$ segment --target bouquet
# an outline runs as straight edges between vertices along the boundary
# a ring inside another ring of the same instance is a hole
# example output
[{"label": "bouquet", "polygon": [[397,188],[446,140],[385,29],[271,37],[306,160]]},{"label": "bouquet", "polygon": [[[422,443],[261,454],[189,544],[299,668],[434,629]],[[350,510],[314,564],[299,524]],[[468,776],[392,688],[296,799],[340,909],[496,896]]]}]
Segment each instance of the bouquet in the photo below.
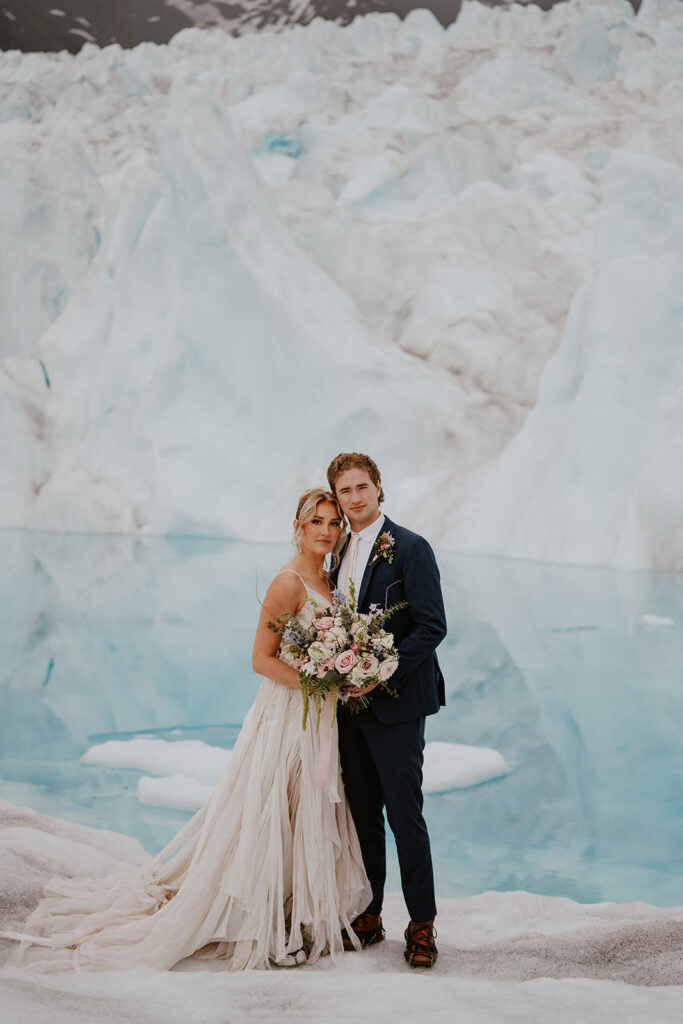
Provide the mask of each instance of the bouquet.
[{"label": "bouquet", "polygon": [[[351,581],[349,596],[335,589],[331,607],[317,610],[311,625],[306,625],[295,616],[286,615],[277,618],[272,626],[282,637],[280,658],[298,670],[303,699],[302,727],[306,728],[310,697],[315,701],[318,729],[323,702],[328,697],[333,705],[332,725],[335,719],[338,700],[349,703],[350,709],[357,712],[369,706],[367,691],[379,687],[396,698],[399,694],[389,686],[388,681],[398,668],[398,653],[395,648],[393,635],[384,629],[385,622],[398,609],[407,606],[407,602],[400,602],[384,610],[378,605],[371,605],[368,613],[357,612],[354,587]],[[354,697],[354,692],[363,691]]]}]

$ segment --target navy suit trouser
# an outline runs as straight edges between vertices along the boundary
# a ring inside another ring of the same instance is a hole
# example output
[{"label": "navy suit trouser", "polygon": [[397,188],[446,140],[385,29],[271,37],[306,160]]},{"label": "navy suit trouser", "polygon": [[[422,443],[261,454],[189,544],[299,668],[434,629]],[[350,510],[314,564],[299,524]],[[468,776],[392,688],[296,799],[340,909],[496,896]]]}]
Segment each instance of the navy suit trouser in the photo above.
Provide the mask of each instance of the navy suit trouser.
[{"label": "navy suit trouser", "polygon": [[359,838],[365,868],[372,890],[372,900],[365,912],[379,914],[382,908],[386,875],[386,859],[384,809],[396,842],[403,893],[411,920],[420,922],[433,919],[436,915],[433,872],[429,837],[423,815],[422,773],[425,725],[425,718],[392,724],[381,724],[369,708],[357,714],[341,708],[339,715],[339,741],[342,772],[346,794]]}]

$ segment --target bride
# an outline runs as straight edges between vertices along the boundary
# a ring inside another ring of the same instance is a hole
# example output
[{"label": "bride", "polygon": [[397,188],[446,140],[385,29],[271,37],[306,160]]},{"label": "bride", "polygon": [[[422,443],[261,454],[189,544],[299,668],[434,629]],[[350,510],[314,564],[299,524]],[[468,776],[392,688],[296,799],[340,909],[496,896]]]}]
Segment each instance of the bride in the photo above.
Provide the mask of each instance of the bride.
[{"label": "bride", "polygon": [[342,791],[335,723],[326,790],[315,784],[320,739],[311,723],[302,731],[301,696],[297,671],[280,656],[280,638],[269,626],[277,616],[289,613],[310,620],[318,607],[331,604],[330,586],[324,567],[326,554],[336,563],[344,534],[343,517],[333,494],[316,487],[300,496],[294,525],[297,554],[274,578],[264,599],[253,649],[253,670],[265,677],[243,725],[230,760],[210,799],[143,871],[100,879],[53,879],[29,920],[11,964],[42,972],[72,970],[91,971],[146,967],[169,969],[190,955],[224,959],[229,970],[297,965],[329,951],[333,958],[343,949],[342,929],[355,939],[350,923],[367,906],[371,895],[353,822]]}]

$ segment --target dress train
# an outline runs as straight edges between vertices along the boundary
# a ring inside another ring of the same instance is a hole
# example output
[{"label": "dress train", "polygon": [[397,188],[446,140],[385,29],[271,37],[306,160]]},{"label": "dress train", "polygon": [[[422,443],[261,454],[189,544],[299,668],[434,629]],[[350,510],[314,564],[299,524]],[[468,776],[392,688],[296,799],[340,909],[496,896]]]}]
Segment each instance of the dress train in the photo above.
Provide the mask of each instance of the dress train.
[{"label": "dress train", "polygon": [[[371,897],[355,828],[344,797],[339,766],[336,723],[333,729],[328,790],[315,785],[320,743],[313,712],[305,732],[301,724],[301,694],[265,678],[245,720],[231,758],[210,799],[145,869],[104,879],[54,879],[26,924],[25,935],[9,963],[39,972],[114,970],[141,967],[169,969],[188,956],[224,959],[229,970],[268,967],[304,946],[311,961],[328,951],[334,959],[343,949],[341,932],[368,904]],[[317,598],[311,590],[301,614],[314,615]]]}]

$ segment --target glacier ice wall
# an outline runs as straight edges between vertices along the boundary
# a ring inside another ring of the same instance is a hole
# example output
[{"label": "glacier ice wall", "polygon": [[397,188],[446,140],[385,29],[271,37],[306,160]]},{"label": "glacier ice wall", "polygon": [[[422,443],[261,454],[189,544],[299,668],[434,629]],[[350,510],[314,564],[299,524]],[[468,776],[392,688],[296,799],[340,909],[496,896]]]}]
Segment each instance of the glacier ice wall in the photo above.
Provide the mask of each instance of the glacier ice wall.
[{"label": "glacier ice wall", "polygon": [[369,449],[382,467],[393,512],[448,547],[558,561],[683,568],[680,466],[680,199],[683,16],[675,0],[644,0],[637,17],[626,0],[573,0],[545,12],[531,5],[492,9],[469,1],[447,31],[426,11],[360,18],[345,28],[321,21],[285,32],[232,38],[219,31],[187,30],[166,46],[85,48],[77,55],[0,53],[0,309],[0,525],[62,530],[213,534],[281,539],[298,490],[321,479],[327,460],[340,449]]},{"label": "glacier ice wall", "polygon": [[548,534],[537,535],[538,524],[549,515],[563,535],[563,556],[568,561],[606,561],[615,566],[683,569],[683,173],[651,158],[613,152],[603,177],[603,203],[596,219],[592,273],[574,298],[561,347],[549,360],[540,383],[537,402],[521,430],[461,506],[450,539],[457,549],[461,541],[481,552],[505,552],[514,556],[553,560],[556,548]]}]

